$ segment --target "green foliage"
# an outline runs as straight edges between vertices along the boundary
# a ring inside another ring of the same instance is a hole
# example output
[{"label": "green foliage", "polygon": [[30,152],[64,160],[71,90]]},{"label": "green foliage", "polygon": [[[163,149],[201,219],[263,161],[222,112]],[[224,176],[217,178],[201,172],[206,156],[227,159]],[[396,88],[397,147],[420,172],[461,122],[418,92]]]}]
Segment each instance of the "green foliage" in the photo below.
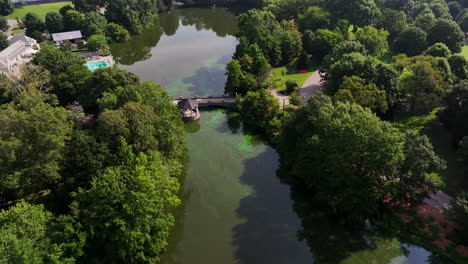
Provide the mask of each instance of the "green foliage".
[{"label": "green foliage", "polygon": [[310,6],[304,13],[299,15],[299,21],[298,23],[303,32],[305,30],[310,30],[314,31],[320,28],[329,28],[331,24],[331,17],[330,13],[317,6]]},{"label": "green foliage", "polygon": [[38,32],[42,32],[44,29],[44,22],[37,14],[33,13],[29,12],[31,13],[27,13],[25,17],[22,21],[26,28],[26,35],[37,39],[37,36],[34,36],[33,33]]},{"label": "green foliage", "polygon": [[107,46],[107,40],[105,36],[103,35],[93,35],[89,37],[86,45],[89,50],[92,51],[96,51],[100,49],[105,49]]},{"label": "green foliage", "polygon": [[381,29],[377,29],[371,26],[366,26],[362,28],[359,28],[355,34],[356,40],[360,42],[360,43],[364,45],[371,55],[378,56],[382,56],[388,49],[388,44],[387,39],[389,34],[387,30]]},{"label": "green foliage", "polygon": [[330,10],[335,17],[347,19],[351,24],[356,25],[361,27],[367,25],[371,25],[378,21],[380,15],[380,11],[376,4],[375,4],[374,0],[357,0],[353,1],[341,0],[332,0],[328,2],[328,10]]},{"label": "green foliage", "polygon": [[312,54],[313,55],[322,58],[332,51],[335,46],[344,40],[342,35],[340,32],[327,29],[319,29],[315,32],[315,36],[312,42],[311,50]]},{"label": "green foliage", "polygon": [[365,80],[357,76],[352,76],[350,77],[345,77],[342,84],[341,83],[340,88],[333,98],[337,101],[355,103],[368,108],[374,111],[379,111],[384,114],[388,109],[388,105],[386,99],[386,92],[378,88],[375,84],[371,83],[367,84]]},{"label": "green foliage", "polygon": [[436,18],[434,14],[431,10],[427,9],[425,11],[420,13],[416,18],[414,22],[414,25],[420,28],[426,32],[430,32],[428,31],[432,28],[436,21]]},{"label": "green foliage", "polygon": [[426,38],[427,40],[427,34],[421,29],[417,27],[409,27],[400,32],[400,33],[395,40],[392,46],[393,51],[397,54],[399,53],[403,53],[409,56],[413,56],[421,54],[425,50],[427,46]]},{"label": "green foliage", "polygon": [[407,23],[406,22],[407,18],[405,13],[402,11],[387,8],[382,10],[382,14],[379,20],[377,28],[382,28],[388,31],[389,33],[389,41],[393,41],[399,33],[407,27]]},{"label": "green foliage", "polygon": [[0,15],[5,16],[11,14],[14,10],[14,5],[12,0],[0,0]]},{"label": "green foliage", "polygon": [[346,54],[351,53],[359,53],[363,55],[368,55],[368,52],[366,48],[358,41],[345,41],[336,45],[331,52],[327,55],[322,63],[322,68],[326,70],[335,62],[340,59],[340,58]]},{"label": "green foliage", "polygon": [[435,57],[439,57],[448,58],[451,56],[451,52],[450,50],[445,44],[441,43],[436,43],[428,48],[424,53],[424,55],[432,56]]},{"label": "green foliage", "polygon": [[273,66],[277,66],[281,64],[286,64],[299,55],[301,51],[302,43],[302,37],[293,21],[284,21],[280,23],[276,21],[275,17],[271,12],[255,10],[255,9],[242,14],[238,17],[239,25],[239,29],[238,38],[245,37],[249,43],[256,43],[259,47],[262,53]]},{"label": "green foliage", "polygon": [[8,38],[5,33],[1,32],[0,33],[0,51],[1,51],[5,49],[9,46]]},{"label": "green foliage", "polygon": [[465,121],[468,120],[468,104],[466,103],[468,99],[468,80],[463,80],[454,86],[451,91],[448,95],[445,100],[445,107],[440,116],[441,120],[444,124],[449,130],[453,136],[454,142],[459,142],[463,137],[468,135],[468,122]]},{"label": "green foliage", "polygon": [[240,110],[241,119],[245,127],[250,131],[258,133],[264,136],[268,139],[273,139],[279,133],[279,120],[281,112],[280,111],[278,100],[265,89],[260,89],[262,90],[248,92],[246,96],[242,100],[238,99],[236,102]]},{"label": "green foliage", "polygon": [[289,94],[291,94],[299,88],[299,84],[295,81],[291,80],[287,80],[285,84],[286,88],[286,92]]},{"label": "green foliage", "polygon": [[465,243],[468,238],[468,193],[464,192],[459,194],[456,198],[452,200],[451,205],[450,214],[455,221],[458,225],[458,232],[456,232],[456,235],[461,242]]},{"label": "green foliage", "polygon": [[[7,210],[0,211],[0,263],[53,263],[74,264],[76,258],[82,255],[82,249],[84,242],[84,236],[78,229],[79,227],[68,217],[62,216],[55,220],[50,212],[46,211],[43,206],[31,205],[27,203],[20,203]],[[56,235],[60,232],[60,238]]]},{"label": "green foliage", "polygon": [[87,111],[95,113],[98,110],[97,101],[106,92],[110,92],[114,90],[119,87],[124,87],[130,85],[139,84],[139,77],[134,74],[121,69],[117,67],[109,67],[107,68],[102,68],[95,71],[90,81],[89,85],[87,85],[86,90],[78,97],[79,101],[84,107]]},{"label": "green foliage", "polygon": [[438,19],[431,28],[428,33],[427,37],[429,45],[432,45],[436,43],[442,43],[446,44],[449,49],[454,53],[460,52],[462,47],[464,44],[464,35],[458,24],[451,20],[447,19]]},{"label": "green foliage", "polygon": [[174,217],[169,211],[181,203],[177,196],[179,186],[177,178],[171,177],[164,159],[159,153],[153,152],[146,154],[141,153],[136,156],[123,145],[123,154],[125,161],[120,166],[110,167],[98,178],[94,178],[89,189],[80,189],[74,196],[72,207],[73,214],[82,224],[88,235],[87,249],[90,253],[86,258],[90,262],[98,261],[108,263],[154,263],[158,261],[161,254],[167,245],[167,239],[174,224]]},{"label": "green foliage", "polygon": [[73,7],[69,5],[66,5],[64,6],[59,9],[59,13],[63,16],[67,15],[66,14],[69,10],[73,10]]},{"label": "green foliage", "polygon": [[452,55],[448,60],[452,72],[458,80],[468,79],[468,63],[467,59],[463,56],[459,55]]},{"label": "green foliage", "polygon": [[58,48],[53,45],[42,45],[41,51],[34,56],[33,63],[37,65],[41,65],[52,73],[55,74],[65,71],[69,66],[76,65],[83,65],[86,61],[84,58],[70,51],[63,49]]},{"label": "green foliage", "polygon": [[307,9],[312,6],[316,6],[320,4],[320,0],[264,0],[264,10],[273,13],[278,20],[287,20],[292,17],[296,17]]},{"label": "green foliage", "polygon": [[65,109],[54,107],[46,103],[38,92],[33,91],[22,95],[14,102],[4,105],[0,109],[0,123],[4,124],[0,131],[1,159],[0,196],[2,200],[20,198],[49,188],[60,180],[59,167],[62,157],[61,152],[71,133],[72,125],[68,119],[68,115]]},{"label": "green foliage", "polygon": [[60,13],[54,12],[50,12],[46,14],[45,21],[45,26],[48,30],[50,34],[51,33],[63,32],[64,27],[63,22],[63,17]]},{"label": "green foliage", "polygon": [[86,66],[82,65],[75,64],[67,67],[66,70],[58,74],[52,76],[52,83],[53,87],[52,91],[58,98],[61,105],[65,106],[74,102],[77,101],[79,96],[82,91],[85,91],[88,84],[93,74],[89,70]]},{"label": "green foliage", "polygon": [[366,56],[360,53],[353,52],[346,54],[339,58],[329,67],[327,72],[324,76],[326,81],[325,86],[328,93],[332,95],[337,92],[346,75],[347,76],[357,76],[367,81],[367,83],[374,83],[378,88],[386,93],[388,106],[391,114],[401,103],[403,96],[399,88],[398,74],[392,66],[384,64],[374,58]]},{"label": "green foliage", "polygon": [[5,31],[7,31],[9,28],[9,26],[6,18],[1,16],[0,17],[0,30]]},{"label": "green foliage", "polygon": [[117,42],[125,42],[131,39],[128,31],[123,27],[117,24],[113,23],[109,23],[107,27],[106,28],[106,36],[110,38],[112,41]]},{"label": "green foliage", "polygon": [[240,94],[245,94],[249,91],[256,89],[257,85],[254,74],[244,72],[241,67],[239,61],[233,58],[226,66],[226,70],[227,79],[225,87],[225,93],[233,95]]},{"label": "green foliage", "polygon": [[82,25],[82,32],[84,36],[89,37],[93,35],[96,35],[105,34],[106,29],[108,22],[107,24],[107,19],[102,15],[96,12],[90,12],[85,15],[85,19]]},{"label": "green foliage", "polygon": [[449,87],[443,72],[438,67],[438,60],[432,57],[420,56],[401,60],[398,62],[398,66],[405,69],[400,77],[402,89],[408,96],[408,103],[412,111],[419,113],[426,113],[438,106],[440,106],[445,96],[447,95]]},{"label": "green foliage", "polygon": [[85,15],[75,10],[68,10],[63,17],[64,25],[64,30],[68,31],[81,30],[85,21]]},{"label": "green foliage", "polygon": [[309,100],[306,106],[293,115],[289,121],[280,141],[280,150],[285,156],[293,174],[301,178],[309,190],[314,193],[317,200],[325,203],[333,214],[343,216],[352,220],[359,220],[377,214],[387,190],[386,184],[382,177],[389,179],[394,179],[398,167],[404,159],[403,146],[403,135],[388,123],[380,121],[374,114],[358,105],[346,103],[331,104],[329,99],[319,94]]}]

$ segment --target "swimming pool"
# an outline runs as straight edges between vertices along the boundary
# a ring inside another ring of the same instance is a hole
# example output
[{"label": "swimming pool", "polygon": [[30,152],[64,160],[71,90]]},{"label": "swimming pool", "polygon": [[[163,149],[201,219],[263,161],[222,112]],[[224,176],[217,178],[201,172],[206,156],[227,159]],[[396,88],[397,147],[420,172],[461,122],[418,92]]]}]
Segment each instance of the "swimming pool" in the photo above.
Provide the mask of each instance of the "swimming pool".
[{"label": "swimming pool", "polygon": [[85,64],[91,72],[94,72],[96,69],[101,68],[109,67],[109,65],[104,61],[99,61],[95,62],[90,62]]}]

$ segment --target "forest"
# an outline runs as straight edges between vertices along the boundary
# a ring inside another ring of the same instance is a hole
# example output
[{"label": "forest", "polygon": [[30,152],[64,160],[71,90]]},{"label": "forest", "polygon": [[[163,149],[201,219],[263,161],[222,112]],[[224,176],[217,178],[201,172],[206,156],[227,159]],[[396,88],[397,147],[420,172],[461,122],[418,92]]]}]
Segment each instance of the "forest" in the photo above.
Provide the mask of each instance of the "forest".
[{"label": "forest", "polygon": [[[234,55],[226,67],[225,93],[237,96],[234,118],[240,120],[247,131],[260,137],[278,150],[284,170],[307,191],[325,214],[348,226],[362,226],[368,221],[398,233],[459,263],[468,260],[461,249],[468,247],[468,178],[466,164],[468,157],[468,62],[462,53],[468,28],[468,1],[415,0],[266,0],[260,1],[238,1],[255,7],[238,15],[238,44]],[[158,13],[171,8],[171,2],[150,0],[73,0],[74,7],[65,7],[57,13],[48,13],[44,21],[31,12],[23,20],[27,35],[41,41],[41,49],[21,71],[21,78],[0,77],[0,263],[158,263],[168,244],[168,238],[176,220],[172,210],[181,204],[179,192],[187,162],[186,134],[180,114],[166,91],[158,84],[143,81],[135,74],[116,67],[104,68],[91,72],[84,64],[85,60],[70,50],[47,42],[42,37],[44,31],[82,30],[86,37],[94,36],[95,50],[108,42],[123,42],[158,21]],[[411,223],[402,223],[396,214],[408,214],[434,192],[441,190],[453,197],[447,216],[457,226],[449,235],[454,246],[436,249],[430,242],[439,232],[425,233]],[[273,69],[286,66],[298,70],[306,69],[317,64],[324,88],[306,101],[299,97],[298,83],[286,82],[292,105],[285,110],[271,93]],[[455,182],[444,174],[450,164],[437,150],[432,138],[404,121],[407,116],[421,122],[428,118],[444,127],[449,139],[447,144],[463,165]],[[11,0],[0,0],[0,15],[12,13]],[[104,16],[98,12],[102,6],[106,9]]]}]

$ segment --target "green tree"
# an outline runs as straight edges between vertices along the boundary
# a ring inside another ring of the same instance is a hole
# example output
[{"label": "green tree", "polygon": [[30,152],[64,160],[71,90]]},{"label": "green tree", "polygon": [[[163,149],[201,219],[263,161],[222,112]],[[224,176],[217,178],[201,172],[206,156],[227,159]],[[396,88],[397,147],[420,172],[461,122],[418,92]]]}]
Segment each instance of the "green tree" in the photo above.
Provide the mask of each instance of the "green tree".
[{"label": "green tree", "polygon": [[450,13],[453,18],[456,18],[463,9],[463,7],[459,2],[455,1],[452,1],[447,3],[449,10]]},{"label": "green tree", "polygon": [[357,41],[364,45],[371,55],[378,56],[382,56],[388,49],[388,44],[387,39],[389,34],[387,30],[381,29],[377,29],[371,26],[366,26],[362,28],[359,28],[355,34]]},{"label": "green tree", "polygon": [[85,15],[75,10],[68,10],[64,16],[63,15],[64,26],[64,30],[68,31],[81,30],[85,21]]},{"label": "green tree", "polygon": [[284,0],[280,1],[274,0],[264,0],[264,10],[269,11],[275,15],[278,20],[287,20],[293,17],[297,17],[311,6],[318,6],[321,1],[319,0]]},{"label": "green tree", "polygon": [[1,16],[0,17],[0,30],[5,31],[7,31],[9,28],[9,26],[6,18]]},{"label": "green tree", "polygon": [[424,53],[424,55],[432,56],[435,57],[439,57],[448,58],[451,56],[451,52],[450,50],[445,44],[441,43],[435,43],[435,44],[429,47]]},{"label": "green tree", "polygon": [[303,32],[305,30],[310,30],[314,31],[320,28],[329,28],[331,23],[331,15],[325,10],[317,6],[310,6],[304,13],[299,15],[299,18],[298,23]]},{"label": "green tree", "polygon": [[63,16],[62,17],[66,15],[66,14],[69,10],[73,10],[73,7],[69,5],[66,5],[62,7],[59,9],[59,13]]},{"label": "green tree", "polygon": [[161,155],[155,152],[151,152],[147,155],[142,153],[135,155],[123,144],[123,156],[126,157],[122,165],[107,168],[101,177],[94,178],[89,189],[80,189],[74,196],[74,201],[71,207],[73,215],[82,223],[88,235],[88,261],[92,262],[97,261],[108,263],[154,263],[158,261],[160,256],[168,244],[167,239],[174,224],[174,217],[170,212],[175,207],[179,205],[180,201],[177,196],[179,185],[177,178],[171,176],[168,172],[168,166]]},{"label": "green tree", "polygon": [[363,55],[368,55],[368,52],[364,45],[363,45],[358,41],[345,41],[336,45],[331,52],[327,55],[322,63],[323,70],[327,70],[333,63],[337,61],[343,56],[346,54],[351,53],[359,53]]},{"label": "green tree", "polygon": [[85,15],[85,19],[83,23],[82,30],[84,36],[89,37],[93,35],[100,34],[105,34],[106,29],[108,22],[107,24],[107,19],[102,15],[96,12],[90,12]]},{"label": "green tree", "polygon": [[49,12],[46,14],[45,21],[45,27],[48,29],[49,33],[53,33],[62,32],[64,28],[64,24],[62,15],[60,13],[54,12]]},{"label": "green tree", "polygon": [[[289,155],[287,161],[293,174],[301,178],[309,190],[315,194],[316,200],[326,204],[332,214],[359,221],[373,215],[377,215],[389,188],[389,183],[395,182],[399,178],[396,174],[399,166],[404,160],[404,138],[401,132],[386,122],[382,121],[369,110],[365,109],[358,105],[338,102],[334,104],[328,103],[319,96],[314,97],[288,122],[286,130],[281,139],[280,149]],[[291,138],[292,133],[296,134],[295,139]]]},{"label": "green tree", "polygon": [[401,81],[401,85],[404,92],[409,95],[408,102],[411,108],[411,110],[420,113],[426,113],[441,105],[445,96],[447,95],[449,87],[441,71],[437,67],[437,61],[431,57],[420,56],[420,57],[411,58],[400,60],[398,63],[400,67],[404,67],[403,73],[400,77]]},{"label": "green tree", "polygon": [[463,32],[468,32],[468,13],[466,13],[462,15],[457,21],[460,27]]},{"label": "green tree", "polygon": [[0,15],[5,16],[11,14],[14,10],[14,5],[12,0],[0,0]]},{"label": "green tree", "polygon": [[371,109],[373,111],[379,111],[383,113],[387,111],[388,107],[388,104],[386,100],[386,92],[378,88],[375,84],[371,83],[367,84],[365,80],[357,76],[353,76],[349,77],[345,77],[341,85],[339,90],[335,94],[333,98],[337,101],[355,103],[367,108]]},{"label": "green tree", "polygon": [[468,79],[468,62],[464,56],[460,55],[452,55],[448,60],[452,72],[456,77],[459,80]]},{"label": "green tree", "polygon": [[427,37],[429,45],[432,45],[436,43],[443,43],[447,45],[450,50],[454,53],[461,52],[461,49],[464,44],[464,35],[458,24],[451,20],[445,19],[438,19],[433,26],[429,31]]},{"label": "green tree", "polygon": [[249,130],[260,134],[269,139],[271,139],[279,133],[279,128],[280,124],[279,120],[281,112],[280,111],[278,100],[265,89],[261,89],[257,91],[249,91],[245,97],[241,100],[239,99],[235,101],[240,110],[241,119],[245,127]]},{"label": "green tree", "polygon": [[4,50],[5,49],[9,46],[9,43],[8,38],[5,33],[1,32],[0,33],[0,51]]},{"label": "green tree", "polygon": [[16,205],[7,210],[0,211],[0,263],[75,263],[76,258],[83,254],[82,249],[85,240],[84,234],[79,231],[79,226],[71,219],[65,216],[61,216],[55,219],[50,212],[46,211],[42,205],[32,205],[24,202]]},{"label": "green tree", "polygon": [[61,105],[65,106],[79,100],[77,99],[81,92],[85,90],[93,74],[86,66],[75,64],[67,67],[65,71],[58,74],[52,75],[52,84],[53,88],[51,92],[55,94],[58,98]]},{"label": "green tree", "polygon": [[26,28],[26,35],[32,37],[34,37],[33,33],[38,32],[42,32],[44,29],[44,21],[35,13],[28,12],[22,21]]},{"label": "green tree", "polygon": [[426,11],[419,14],[416,18],[414,22],[414,25],[420,28],[426,32],[429,32],[431,28],[432,28],[436,21],[436,18],[433,12],[429,9],[426,10]]},{"label": "green tree", "polygon": [[388,114],[392,114],[400,105],[403,99],[403,95],[399,87],[398,72],[391,66],[383,63],[372,57],[364,56],[363,54],[354,52],[352,53],[345,54],[331,65],[324,76],[325,82],[326,80],[325,87],[327,92],[332,95],[336,93],[346,76],[357,76],[363,79],[368,83],[374,83],[380,90],[385,91],[387,97],[387,101],[389,109]]},{"label": "green tree", "polygon": [[58,48],[53,45],[42,45],[41,51],[34,56],[33,63],[37,65],[41,65],[48,70],[53,74],[57,74],[66,70],[69,66],[76,65],[83,65],[86,61],[84,58],[70,51],[63,49]]},{"label": "green tree", "polygon": [[239,94],[242,95],[246,94],[247,92],[257,88],[257,83],[253,74],[247,73],[243,71],[241,65],[237,59],[232,59],[226,66],[226,73],[227,79],[225,87],[225,93],[233,95]]},{"label": "green tree", "polygon": [[318,29],[315,33],[315,37],[312,42],[312,46],[311,48],[313,57],[314,56],[318,56],[316,57],[322,58],[332,51],[335,46],[344,40],[342,35],[339,32],[326,29]]},{"label": "green tree", "polygon": [[100,49],[105,49],[107,46],[107,40],[105,36],[103,35],[93,35],[89,37],[89,38],[86,45],[88,49],[92,51],[96,51]]},{"label": "green tree", "polygon": [[427,46],[427,34],[421,29],[417,27],[412,26],[405,29],[398,35],[394,42],[392,46],[394,53],[403,53],[409,56],[413,56],[421,54],[425,50]]},{"label": "green tree", "polygon": [[352,24],[362,27],[362,26],[375,24],[378,20],[380,16],[380,11],[376,4],[375,4],[374,0],[357,0],[353,1],[341,0],[332,0],[328,2],[328,8],[333,14],[336,17],[347,19]]},{"label": "green tree", "polygon": [[402,11],[390,9],[387,8],[382,10],[382,14],[379,20],[377,28],[382,28],[388,31],[389,33],[389,41],[393,41],[401,31],[405,29],[407,26],[406,20],[407,20],[406,14]]},{"label": "green tree", "polygon": [[125,42],[129,40],[130,38],[129,32],[123,27],[117,24],[113,23],[109,23],[107,27],[106,28],[106,36],[110,38],[112,41],[117,42]]},{"label": "green tree", "polygon": [[445,99],[445,107],[440,115],[440,120],[443,122],[444,126],[448,128],[452,135],[454,143],[459,143],[464,137],[468,135],[468,122],[465,121],[468,120],[468,80],[461,80],[459,83],[455,84],[450,92]]},{"label": "green tree", "polygon": [[297,26],[294,21],[282,21],[281,24],[280,36],[281,40],[281,64],[287,64],[291,62],[291,61],[299,56],[302,50],[302,34],[298,30]]},{"label": "green tree", "polygon": [[0,195],[2,199],[12,199],[24,197],[52,187],[60,178],[59,170],[62,159],[62,150],[71,133],[72,125],[68,118],[68,114],[65,109],[52,106],[44,102],[43,96],[38,92],[31,91],[20,96],[17,101],[2,106],[0,110],[0,122],[5,125],[0,132],[0,168],[0,180],[1,184]]}]

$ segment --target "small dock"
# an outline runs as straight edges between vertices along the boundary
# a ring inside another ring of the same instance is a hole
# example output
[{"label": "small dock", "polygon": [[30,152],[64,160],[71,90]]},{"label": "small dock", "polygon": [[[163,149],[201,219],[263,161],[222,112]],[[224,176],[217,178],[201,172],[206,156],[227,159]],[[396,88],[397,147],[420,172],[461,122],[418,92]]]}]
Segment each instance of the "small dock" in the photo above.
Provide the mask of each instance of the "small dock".
[{"label": "small dock", "polygon": [[200,119],[201,115],[200,116],[199,108],[215,107],[221,107],[230,108],[234,106],[236,98],[231,96],[223,96],[219,97],[202,97],[184,98],[182,97],[178,99],[174,99],[173,102],[177,106],[181,113],[183,117],[184,121],[192,121]]}]

